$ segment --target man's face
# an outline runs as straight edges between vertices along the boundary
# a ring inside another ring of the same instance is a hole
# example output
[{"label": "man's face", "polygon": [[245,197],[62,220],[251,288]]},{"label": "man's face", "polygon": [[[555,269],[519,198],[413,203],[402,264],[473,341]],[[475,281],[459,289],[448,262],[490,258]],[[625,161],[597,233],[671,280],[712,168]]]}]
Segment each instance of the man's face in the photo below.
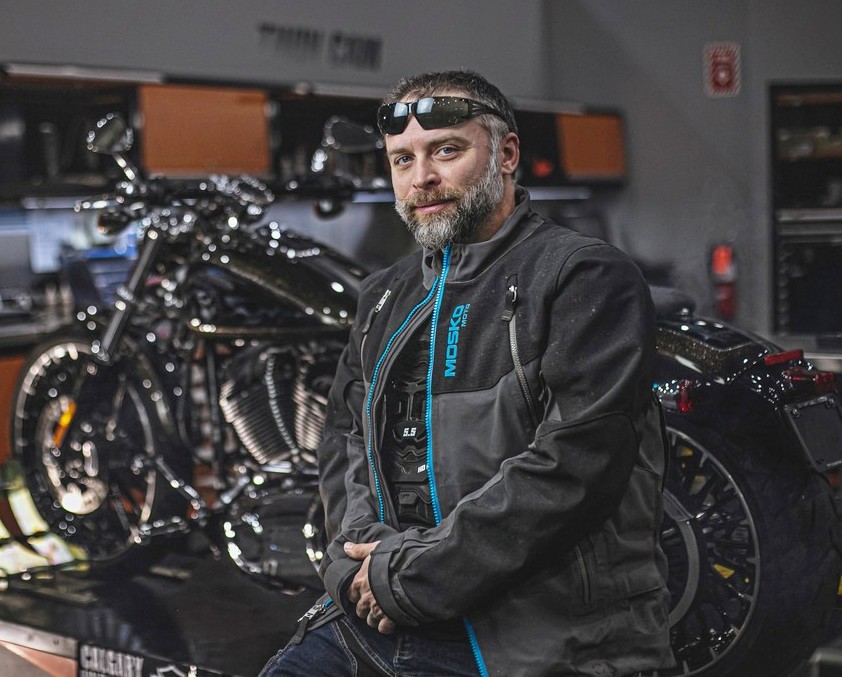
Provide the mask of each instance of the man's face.
[{"label": "man's face", "polygon": [[485,239],[483,234],[489,218],[503,199],[504,187],[499,158],[492,153],[488,132],[474,119],[457,126],[425,131],[412,116],[403,134],[386,136],[386,146],[396,200],[396,209],[420,245],[432,249],[443,249],[449,242],[469,242]]}]

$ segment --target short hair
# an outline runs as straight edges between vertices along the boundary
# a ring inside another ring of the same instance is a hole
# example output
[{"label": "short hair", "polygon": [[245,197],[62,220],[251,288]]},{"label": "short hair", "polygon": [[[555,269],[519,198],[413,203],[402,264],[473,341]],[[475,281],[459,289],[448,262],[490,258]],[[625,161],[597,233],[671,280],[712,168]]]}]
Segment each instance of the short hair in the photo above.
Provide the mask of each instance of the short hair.
[{"label": "short hair", "polygon": [[509,132],[517,133],[517,125],[511,104],[498,88],[481,75],[472,70],[457,70],[426,73],[405,77],[398,81],[387,93],[381,104],[386,104],[401,101],[409,97],[421,98],[447,91],[456,91],[487,105],[500,113],[502,119],[490,114],[480,115],[477,119],[489,133],[493,140],[498,141]]}]

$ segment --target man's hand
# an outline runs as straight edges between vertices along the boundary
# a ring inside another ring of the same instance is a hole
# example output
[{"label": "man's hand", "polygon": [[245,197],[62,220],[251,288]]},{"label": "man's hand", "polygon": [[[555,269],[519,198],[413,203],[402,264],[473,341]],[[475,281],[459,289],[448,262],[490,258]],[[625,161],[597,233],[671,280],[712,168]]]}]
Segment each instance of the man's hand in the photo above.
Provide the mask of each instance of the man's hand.
[{"label": "man's hand", "polygon": [[368,573],[371,559],[370,554],[380,542],[376,541],[372,543],[354,544],[347,541],[344,545],[345,552],[350,558],[364,562],[355,576],[348,591],[348,600],[356,605],[356,612],[359,617],[366,620],[367,624],[384,634],[392,634],[395,630],[395,623],[385,615],[376,600],[371,589],[368,578]]}]

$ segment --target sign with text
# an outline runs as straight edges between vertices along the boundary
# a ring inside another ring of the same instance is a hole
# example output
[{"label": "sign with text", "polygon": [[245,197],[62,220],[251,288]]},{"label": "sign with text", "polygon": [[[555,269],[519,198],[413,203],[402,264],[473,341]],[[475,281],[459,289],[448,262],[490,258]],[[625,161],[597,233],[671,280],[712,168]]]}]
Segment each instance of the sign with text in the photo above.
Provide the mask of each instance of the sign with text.
[{"label": "sign with text", "polygon": [[300,61],[312,60],[321,61],[332,67],[343,67],[358,70],[378,71],[381,67],[383,44],[382,37],[351,34],[341,31],[333,31],[329,33],[318,28],[289,26],[267,22],[262,22],[257,26],[261,44],[285,57],[291,57]]},{"label": "sign with text", "polygon": [[739,44],[732,42],[720,42],[718,43],[708,43],[704,49],[704,84],[706,95],[713,98],[732,97],[739,95],[741,85],[741,75],[740,48]]},{"label": "sign with text", "polygon": [[78,653],[78,677],[219,677],[222,673],[206,670],[193,665],[186,665],[141,655],[124,652],[88,644],[80,643]]}]

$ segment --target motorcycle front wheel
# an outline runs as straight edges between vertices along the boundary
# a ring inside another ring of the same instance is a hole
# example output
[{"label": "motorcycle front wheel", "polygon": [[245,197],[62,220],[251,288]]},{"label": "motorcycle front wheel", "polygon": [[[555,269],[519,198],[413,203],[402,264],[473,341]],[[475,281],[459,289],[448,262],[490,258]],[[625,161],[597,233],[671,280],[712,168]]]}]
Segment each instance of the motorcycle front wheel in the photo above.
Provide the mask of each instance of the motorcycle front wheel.
[{"label": "motorcycle front wheel", "polygon": [[658,675],[689,675],[711,677],[784,675],[816,648],[833,608],[840,576],[840,560],[830,535],[836,517],[832,505],[830,486],[824,478],[807,470],[802,460],[743,442],[738,446],[711,429],[697,425],[678,415],[667,416],[671,458],[665,494],[665,512],[661,541],[669,563],[671,641],[677,667]]},{"label": "motorcycle front wheel", "polygon": [[22,465],[27,485],[37,509],[53,533],[84,549],[91,564],[106,567],[119,561],[140,541],[139,530],[150,522],[163,481],[153,461],[155,453],[154,406],[151,384],[138,376],[132,361],[125,359],[108,366],[98,363],[92,356],[90,342],[72,337],[61,337],[45,343],[34,350],[22,368],[15,395],[11,424],[13,453]]}]

